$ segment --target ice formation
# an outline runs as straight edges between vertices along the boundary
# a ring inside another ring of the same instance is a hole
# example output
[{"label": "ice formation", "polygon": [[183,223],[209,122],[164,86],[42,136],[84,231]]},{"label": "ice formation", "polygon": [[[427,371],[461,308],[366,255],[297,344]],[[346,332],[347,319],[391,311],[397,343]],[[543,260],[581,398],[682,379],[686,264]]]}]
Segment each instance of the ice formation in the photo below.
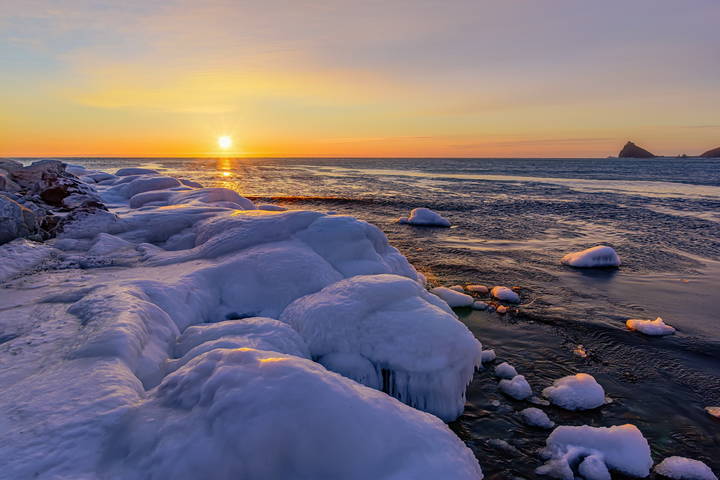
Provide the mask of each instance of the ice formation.
[{"label": "ice formation", "polygon": [[[359,381],[372,376],[367,365],[372,365],[374,372],[371,385],[381,385],[383,390],[410,405],[432,413],[445,420],[454,420],[463,410],[465,389],[472,377],[475,368],[481,365],[481,345],[464,325],[458,320],[444,301],[429,293],[415,281],[395,275],[371,275],[354,277],[337,282],[316,293],[300,298],[288,306],[279,319],[289,324],[305,339],[313,358],[321,359],[327,355],[341,353],[346,355],[341,374]],[[350,354],[357,360],[351,361]]]},{"label": "ice formation", "polygon": [[504,362],[497,366],[496,366],[494,371],[496,376],[502,378],[506,379],[510,379],[514,378],[517,374],[516,370],[513,366],[506,362]]},{"label": "ice formation", "polygon": [[653,469],[656,473],[669,478],[680,480],[718,480],[717,477],[705,463],[697,460],[676,456],[671,456],[663,460]]},{"label": "ice formation", "polygon": [[596,246],[582,251],[571,253],[566,255],[562,258],[561,263],[570,266],[580,268],[592,268],[617,267],[621,265],[621,260],[613,248],[606,246]]},{"label": "ice formation", "polygon": [[481,301],[474,301],[471,306],[473,310],[487,310],[489,306],[489,304],[485,302]]},{"label": "ice formation", "polygon": [[511,289],[507,287],[501,286],[494,286],[491,291],[491,295],[498,300],[507,302],[512,303],[520,303],[521,300],[519,295]]},{"label": "ice formation", "polygon": [[523,375],[517,375],[510,379],[504,379],[499,382],[499,389],[505,394],[517,400],[524,400],[532,395],[532,390],[529,384]]},{"label": "ice formation", "polygon": [[450,222],[439,214],[427,208],[415,208],[410,213],[409,217],[404,217],[399,219],[398,222],[404,224],[408,224],[420,226],[450,227]]},{"label": "ice formation", "polygon": [[658,317],[654,320],[630,319],[626,321],[627,328],[651,336],[661,336],[674,334],[676,330],[672,326],[665,324],[661,317]]},{"label": "ice formation", "polygon": [[459,307],[468,307],[473,305],[474,299],[469,295],[457,291],[451,288],[443,287],[435,287],[429,291],[444,300],[449,306],[454,308]]},{"label": "ice formation", "polygon": [[475,455],[434,415],[450,420],[462,413],[465,387],[480,364],[481,345],[441,299],[425,290],[416,271],[376,227],[350,217],[317,212],[257,210],[253,203],[228,189],[210,189],[145,170],[122,169],[116,175],[73,167],[110,207],[69,215],[64,230],[44,245],[21,239],[0,246],[0,273],[3,283],[0,364],[0,403],[3,430],[13,441],[0,442],[0,462],[8,478],[279,478],[482,479]]},{"label": "ice formation", "polygon": [[532,408],[527,408],[519,412],[522,419],[525,424],[531,426],[545,429],[549,429],[555,427],[555,423],[551,421],[545,412],[539,408],[531,407]]},{"label": "ice formation", "polygon": [[546,447],[542,454],[548,461],[536,470],[538,474],[551,476],[563,480],[572,480],[576,477],[573,467],[577,466],[578,472],[586,480],[606,480],[610,478],[608,470],[618,471],[629,476],[642,478],[648,476],[653,463],[648,443],[638,428],[630,424],[607,427],[573,426],[562,426],[555,428],[546,441]]},{"label": "ice formation", "polygon": [[482,363],[488,363],[493,361],[496,359],[496,355],[494,350],[490,349],[488,350],[483,350],[481,354],[481,357]]},{"label": "ice formation", "polygon": [[579,374],[563,377],[554,381],[553,385],[544,389],[542,394],[554,404],[562,408],[569,410],[584,410],[596,408],[604,404],[605,400],[605,393],[603,388],[590,374],[580,373]]}]

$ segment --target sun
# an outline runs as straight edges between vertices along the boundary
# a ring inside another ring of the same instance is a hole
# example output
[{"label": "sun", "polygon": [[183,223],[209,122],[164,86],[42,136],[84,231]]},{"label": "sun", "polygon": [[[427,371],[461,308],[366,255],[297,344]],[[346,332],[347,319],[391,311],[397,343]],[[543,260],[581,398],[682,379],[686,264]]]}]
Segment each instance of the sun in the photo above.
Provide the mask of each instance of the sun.
[{"label": "sun", "polygon": [[233,141],[231,137],[227,135],[223,135],[223,136],[218,137],[217,142],[220,149],[225,150],[230,149],[228,148],[232,147]]}]

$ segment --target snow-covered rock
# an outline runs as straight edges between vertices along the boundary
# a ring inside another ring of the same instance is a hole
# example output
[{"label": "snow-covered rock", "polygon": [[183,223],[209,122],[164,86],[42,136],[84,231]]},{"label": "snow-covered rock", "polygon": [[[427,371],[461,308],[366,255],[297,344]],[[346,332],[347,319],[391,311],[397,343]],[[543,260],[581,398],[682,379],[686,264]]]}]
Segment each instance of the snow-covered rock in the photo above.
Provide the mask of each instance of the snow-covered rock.
[{"label": "snow-covered rock", "polygon": [[582,251],[571,253],[566,255],[562,258],[561,263],[570,266],[580,268],[596,268],[617,267],[621,265],[621,260],[613,248],[606,246],[596,246]]},{"label": "snow-covered rock", "polygon": [[259,210],[272,211],[287,211],[288,209],[279,205],[269,204],[260,204],[255,207]]},{"label": "snow-covered rock", "polygon": [[466,292],[465,291],[464,287],[461,285],[454,285],[447,288],[462,293]]},{"label": "snow-covered rock", "polygon": [[493,361],[496,359],[496,355],[494,350],[490,349],[488,350],[483,350],[481,355],[481,359],[482,363],[488,363]]},{"label": "snow-covered rock", "polygon": [[[111,198],[124,199],[128,199],[141,193],[160,190],[165,190],[173,187],[177,187],[183,185],[175,178],[166,176],[154,175],[142,175],[137,177],[131,176],[127,176],[122,180],[130,180],[119,183],[108,190],[106,194]],[[137,207],[130,205],[134,208],[138,208]]]},{"label": "snow-covered rock", "polygon": [[474,301],[472,305],[471,304],[472,309],[477,310],[487,310],[489,306],[489,304],[485,302],[481,301],[477,300],[479,301]]},{"label": "snow-covered rock", "polygon": [[[585,465],[581,474],[585,479],[598,480],[610,478],[606,470],[614,470],[633,477],[642,478],[648,476],[653,463],[648,443],[638,428],[630,424],[618,426],[604,427],[576,426],[561,426],[556,428],[547,439],[543,456],[548,459],[547,463],[536,470],[537,474],[550,476],[563,480],[573,480],[575,476],[573,465]],[[586,464],[580,460],[595,457]],[[606,468],[602,469],[601,462]]]},{"label": "snow-covered rock", "polygon": [[505,379],[511,379],[518,375],[516,370],[513,366],[506,362],[504,362],[499,365],[495,367],[494,372],[497,377]]},{"label": "snow-covered rock", "polygon": [[128,167],[126,168],[122,168],[116,171],[115,176],[122,177],[122,176],[141,175],[155,174],[159,174],[159,172],[155,170],[151,169],[135,167]]},{"label": "snow-covered rock", "polygon": [[398,220],[398,223],[420,226],[450,227],[450,222],[439,214],[427,208],[414,208],[408,217],[403,217]]},{"label": "snow-covered rock", "polygon": [[58,251],[46,244],[25,240],[27,239],[16,239],[14,241],[0,245],[0,283],[22,272],[30,269],[36,266]]},{"label": "snow-covered rock", "polygon": [[517,400],[524,400],[532,395],[532,390],[529,384],[523,375],[517,375],[510,379],[504,379],[499,382],[499,389],[507,395]]},{"label": "snow-covered rock", "polygon": [[654,320],[630,319],[626,321],[626,327],[631,330],[636,331],[651,336],[661,336],[674,334],[676,330],[672,326],[665,324],[661,317],[658,317]]},{"label": "snow-covered rock", "polygon": [[534,407],[530,407],[523,410],[519,412],[523,422],[527,425],[540,428],[547,429],[553,428],[555,425],[555,423],[551,421],[547,415],[543,410]]},{"label": "snow-covered rock", "polygon": [[501,286],[494,286],[491,291],[491,295],[498,300],[507,302],[512,303],[520,303],[521,300],[519,295],[511,289],[507,287]]},{"label": "snow-covered rock", "polygon": [[453,420],[463,412],[465,388],[472,378],[474,369],[481,364],[481,345],[464,325],[455,316],[445,302],[425,290],[415,281],[394,275],[355,276],[333,284],[314,294],[298,299],[286,308],[279,318],[299,332],[306,342],[313,357],[318,358],[335,353],[354,354],[357,359],[357,373],[347,369],[341,373],[355,379],[368,378],[367,360],[375,369],[374,385],[381,385],[383,390],[409,404],[430,412],[445,420]]},{"label": "snow-covered rock", "polygon": [[596,408],[604,404],[605,398],[605,393],[603,388],[590,374],[580,373],[579,374],[563,377],[554,381],[553,385],[544,389],[542,393],[544,397],[548,398],[550,402],[562,408],[569,410],[584,410]]},{"label": "snow-covered rock", "polygon": [[38,220],[33,212],[8,196],[0,194],[0,245],[18,238],[25,238],[29,237],[39,239],[39,224]]},{"label": "snow-covered rock", "polygon": [[672,456],[665,459],[654,467],[654,471],[658,474],[670,478],[680,480],[719,480],[713,472],[704,462],[688,458],[676,456]]},{"label": "snow-covered rock", "polygon": [[446,302],[451,308],[464,307],[468,307],[473,305],[474,299],[470,296],[453,289],[445,287],[437,287],[430,290],[431,293],[439,297]]}]

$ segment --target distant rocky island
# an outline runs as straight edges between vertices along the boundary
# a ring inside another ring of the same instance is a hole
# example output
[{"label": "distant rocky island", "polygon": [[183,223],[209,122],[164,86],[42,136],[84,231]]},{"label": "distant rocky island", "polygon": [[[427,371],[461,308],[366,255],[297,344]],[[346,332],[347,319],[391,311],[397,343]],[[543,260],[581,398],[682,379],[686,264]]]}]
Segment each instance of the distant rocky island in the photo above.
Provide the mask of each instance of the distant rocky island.
[{"label": "distant rocky island", "polygon": [[[621,150],[618,155],[618,158],[655,158],[658,156],[632,142],[633,141],[628,141]],[[706,151],[698,157],[709,158],[720,158],[720,147],[719,147]],[[683,154],[679,156],[686,159],[689,155]]]}]

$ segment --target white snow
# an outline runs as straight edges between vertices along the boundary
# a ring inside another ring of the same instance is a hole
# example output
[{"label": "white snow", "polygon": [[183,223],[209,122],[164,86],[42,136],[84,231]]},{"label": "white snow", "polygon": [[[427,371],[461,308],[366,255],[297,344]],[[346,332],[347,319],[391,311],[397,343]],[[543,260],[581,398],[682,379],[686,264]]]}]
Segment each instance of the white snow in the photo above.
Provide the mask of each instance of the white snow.
[{"label": "white snow", "polygon": [[499,382],[499,389],[507,395],[517,400],[523,400],[531,396],[532,396],[532,390],[529,384],[523,375],[516,375],[510,380],[504,379]]},{"label": "white snow", "polygon": [[553,428],[555,425],[555,423],[551,421],[547,415],[543,410],[534,407],[530,407],[523,410],[519,412],[520,415],[524,423],[527,425],[545,429]]},{"label": "white snow", "polygon": [[[122,170],[93,184],[112,211],[79,217],[50,243],[12,242],[0,247],[0,272],[4,277],[0,324],[4,341],[0,356],[0,425],[8,441],[0,443],[0,462],[7,478],[344,478],[353,479],[442,478],[475,479],[483,477],[473,454],[436,416],[450,421],[463,412],[465,389],[480,363],[481,345],[442,300],[424,289],[415,270],[377,227],[347,216],[305,211],[262,211],[230,189],[207,189],[148,170]],[[90,182],[93,171],[77,169]]]},{"label": "white snow", "polygon": [[[453,420],[463,412],[465,388],[472,378],[474,369],[480,365],[481,345],[442,300],[424,290],[417,282],[395,275],[355,276],[333,284],[314,294],[303,297],[290,304],[280,316],[280,320],[290,324],[305,340],[314,359],[335,353],[355,354],[358,358],[356,362],[344,361],[342,373],[356,379],[370,377],[366,361],[373,365],[375,372],[371,385],[381,385],[383,390],[411,405],[420,407],[445,420]],[[331,367],[336,363],[330,362],[327,366]]]},{"label": "white snow", "polygon": [[621,260],[613,248],[606,246],[597,246],[581,251],[567,254],[562,258],[561,263],[569,266],[581,268],[592,268],[617,267],[621,265]]},{"label": "white snow", "polygon": [[672,326],[665,324],[661,317],[658,317],[654,320],[630,319],[626,321],[627,328],[651,336],[661,336],[674,334],[676,330]]},{"label": "white snow", "polygon": [[496,359],[496,355],[494,350],[490,349],[488,350],[483,350],[481,355],[481,359],[482,363],[488,363],[493,361]]},{"label": "white snow", "polygon": [[431,293],[439,297],[446,302],[452,308],[473,306],[474,299],[468,295],[447,287],[437,287],[430,290]]},{"label": "white snow", "polygon": [[[582,468],[581,475],[587,480],[606,480],[610,477],[606,470],[614,470],[630,476],[642,478],[648,476],[653,463],[648,443],[638,428],[630,424],[607,427],[573,426],[561,426],[556,428],[547,439],[543,455],[548,461],[536,470],[537,474],[550,476],[563,480],[574,480],[573,466],[577,465]],[[586,459],[593,456],[591,460]]]},{"label": "white snow", "polygon": [[518,375],[516,370],[513,366],[506,362],[504,362],[499,365],[495,367],[494,373],[498,377],[506,379],[511,379]]},{"label": "white snow", "polygon": [[676,456],[671,456],[663,460],[659,464],[655,466],[654,471],[662,476],[679,480],[719,480],[713,472],[704,462],[688,458]]},{"label": "white snow", "polygon": [[402,224],[408,224],[420,226],[450,227],[450,222],[439,214],[427,208],[415,208],[410,213],[409,217],[404,217],[399,219],[398,222]]},{"label": "white snow", "polygon": [[501,286],[494,286],[491,291],[491,295],[498,300],[507,302],[512,303],[520,303],[521,300],[519,295],[511,289],[507,287]]},{"label": "white snow", "polygon": [[544,397],[548,398],[550,402],[562,408],[569,410],[584,410],[596,408],[604,404],[605,400],[605,393],[603,388],[590,374],[580,373],[579,374],[563,377],[554,381],[553,385],[544,389],[542,393]]}]

